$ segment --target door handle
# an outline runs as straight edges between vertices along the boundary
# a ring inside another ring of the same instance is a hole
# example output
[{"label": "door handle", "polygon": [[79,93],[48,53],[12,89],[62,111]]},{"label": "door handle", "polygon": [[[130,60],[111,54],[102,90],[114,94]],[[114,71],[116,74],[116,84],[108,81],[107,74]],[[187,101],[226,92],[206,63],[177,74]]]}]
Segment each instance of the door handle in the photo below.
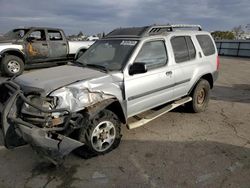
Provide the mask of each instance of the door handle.
[{"label": "door handle", "polygon": [[64,46],[66,46],[66,43],[61,44]]},{"label": "door handle", "polygon": [[167,76],[171,76],[172,75],[172,71],[169,71],[165,73]]},{"label": "door handle", "polygon": [[41,44],[44,46],[48,46],[49,45],[45,43]]}]

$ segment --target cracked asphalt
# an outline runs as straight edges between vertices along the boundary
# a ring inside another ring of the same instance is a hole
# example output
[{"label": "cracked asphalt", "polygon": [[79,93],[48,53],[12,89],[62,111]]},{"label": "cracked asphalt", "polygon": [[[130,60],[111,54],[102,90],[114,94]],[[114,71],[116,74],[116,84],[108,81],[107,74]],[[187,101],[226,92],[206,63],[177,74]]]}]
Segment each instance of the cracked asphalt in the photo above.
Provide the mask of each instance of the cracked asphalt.
[{"label": "cracked asphalt", "polygon": [[185,112],[184,108],[179,108],[163,116],[140,128],[132,130],[122,129],[123,137],[120,147],[108,154],[90,159],[86,160],[80,158],[72,154],[67,157],[63,166],[57,167],[41,161],[29,146],[8,150],[3,147],[1,140],[0,151],[0,188],[14,187],[18,188],[23,187],[47,187],[159,187],[219,187],[246,188],[250,187],[250,59],[230,58],[221,58],[220,76],[214,87],[208,109],[204,113],[194,114]]}]

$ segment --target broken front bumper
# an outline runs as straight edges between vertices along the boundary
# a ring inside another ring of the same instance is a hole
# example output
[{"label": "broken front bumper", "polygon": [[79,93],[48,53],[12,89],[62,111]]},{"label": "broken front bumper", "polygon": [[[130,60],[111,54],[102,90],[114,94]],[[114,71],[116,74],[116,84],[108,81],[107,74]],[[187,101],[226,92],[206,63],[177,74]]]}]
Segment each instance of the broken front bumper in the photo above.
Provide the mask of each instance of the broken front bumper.
[{"label": "broken front bumper", "polygon": [[[1,94],[5,95],[5,98],[1,98],[0,112],[1,116],[1,125],[4,137],[5,146],[8,148],[13,148],[22,145],[26,143],[30,144],[34,149],[40,153],[49,157],[56,160],[62,158],[73,150],[83,145],[84,144],[73,139],[58,133],[59,130],[61,132],[67,129],[69,125],[69,121],[71,117],[71,113],[67,109],[55,110],[47,110],[40,107],[36,105],[31,103],[23,94],[19,86],[12,81],[8,81],[1,84]],[[65,121],[63,127],[42,128],[23,120],[19,115],[20,111],[20,104],[26,103],[40,111],[44,113],[67,112],[68,116]],[[6,91],[2,91],[3,89]]]}]

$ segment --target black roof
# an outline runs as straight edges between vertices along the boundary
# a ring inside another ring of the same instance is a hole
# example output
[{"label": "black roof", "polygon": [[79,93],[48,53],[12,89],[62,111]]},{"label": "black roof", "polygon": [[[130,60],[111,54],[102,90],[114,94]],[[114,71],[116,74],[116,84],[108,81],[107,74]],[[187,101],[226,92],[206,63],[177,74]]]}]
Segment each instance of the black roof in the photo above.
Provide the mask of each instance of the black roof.
[{"label": "black roof", "polygon": [[141,37],[142,34],[146,32],[145,31],[150,27],[148,26],[144,26],[146,27],[139,27],[123,28],[119,28],[112,31],[105,36],[105,38],[120,37],[124,38],[129,37],[134,37],[136,38]]}]

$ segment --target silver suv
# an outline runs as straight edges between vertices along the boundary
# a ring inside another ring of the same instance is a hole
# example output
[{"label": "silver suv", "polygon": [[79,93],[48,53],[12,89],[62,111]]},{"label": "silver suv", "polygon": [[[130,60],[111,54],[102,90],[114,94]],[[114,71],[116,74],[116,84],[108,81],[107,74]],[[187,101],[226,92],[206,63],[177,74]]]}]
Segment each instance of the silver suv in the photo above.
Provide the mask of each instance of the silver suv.
[{"label": "silver suv", "polygon": [[[0,87],[0,93],[2,127],[6,148],[13,148],[28,143],[38,152],[48,157],[53,161],[59,161],[73,150],[77,153],[86,158],[110,152],[119,145],[121,138],[121,125],[125,124],[130,129],[141,126],[173,109],[180,105],[184,105],[194,112],[203,112],[208,104],[210,91],[213,86],[218,74],[219,61],[214,41],[209,33],[202,31],[200,26],[188,25],[169,25],[155,26],[128,28],[122,28],[114,30],[103,39],[98,41],[92,46],[73,64],[36,71],[25,74],[3,83]],[[141,113],[153,109],[152,113],[142,117]],[[136,121],[128,122],[128,118],[136,117]],[[156,109],[157,105],[162,107]]]}]

